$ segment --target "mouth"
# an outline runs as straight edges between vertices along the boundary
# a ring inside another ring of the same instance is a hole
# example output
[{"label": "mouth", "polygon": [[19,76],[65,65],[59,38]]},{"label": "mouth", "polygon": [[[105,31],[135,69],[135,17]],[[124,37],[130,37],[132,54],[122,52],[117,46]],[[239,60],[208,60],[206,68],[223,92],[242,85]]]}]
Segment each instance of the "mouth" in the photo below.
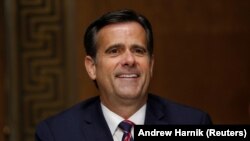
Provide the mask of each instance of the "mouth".
[{"label": "mouth", "polygon": [[138,74],[133,74],[135,73],[131,74],[119,74],[115,76],[118,78],[139,78],[141,76]]}]

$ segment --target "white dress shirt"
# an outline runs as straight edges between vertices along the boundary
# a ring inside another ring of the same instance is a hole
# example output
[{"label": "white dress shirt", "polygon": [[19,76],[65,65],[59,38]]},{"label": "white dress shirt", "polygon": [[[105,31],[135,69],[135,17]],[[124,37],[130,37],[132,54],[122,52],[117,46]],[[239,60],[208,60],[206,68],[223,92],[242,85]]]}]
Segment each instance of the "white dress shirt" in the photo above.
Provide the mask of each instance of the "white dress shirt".
[{"label": "white dress shirt", "polygon": [[[119,123],[125,119],[108,109],[106,106],[101,103],[101,107],[104,115],[104,117],[108,125],[114,140],[115,141],[121,141],[124,133],[123,133],[122,129],[118,128]],[[146,104],[145,104],[135,113],[130,117],[129,118],[128,120],[132,121],[134,124],[139,125],[143,125],[145,120],[146,108]],[[132,137],[134,137],[134,128],[132,128],[131,131]]]}]

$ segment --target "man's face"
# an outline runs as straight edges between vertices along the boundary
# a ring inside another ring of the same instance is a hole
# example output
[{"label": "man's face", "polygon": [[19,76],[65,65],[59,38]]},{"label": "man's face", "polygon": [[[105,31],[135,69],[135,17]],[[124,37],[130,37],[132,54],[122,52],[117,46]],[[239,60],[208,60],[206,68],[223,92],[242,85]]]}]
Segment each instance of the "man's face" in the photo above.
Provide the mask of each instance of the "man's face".
[{"label": "man's face", "polygon": [[89,56],[85,57],[85,65],[91,79],[96,80],[101,94],[101,98],[106,101],[135,100],[145,98],[149,84],[152,75],[153,67],[153,55],[151,58],[148,51],[147,46],[146,33],[142,26],[135,22],[127,22],[123,23],[115,24],[108,25],[101,29],[97,34],[97,50],[96,59],[94,59]]}]

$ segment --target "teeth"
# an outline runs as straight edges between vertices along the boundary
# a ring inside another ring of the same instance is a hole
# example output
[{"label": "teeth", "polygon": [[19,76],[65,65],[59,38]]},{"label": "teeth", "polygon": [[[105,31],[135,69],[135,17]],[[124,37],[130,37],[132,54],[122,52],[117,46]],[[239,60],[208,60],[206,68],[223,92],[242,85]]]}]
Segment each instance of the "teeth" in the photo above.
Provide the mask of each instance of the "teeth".
[{"label": "teeth", "polygon": [[136,74],[124,74],[119,76],[121,78],[134,78],[139,76]]}]

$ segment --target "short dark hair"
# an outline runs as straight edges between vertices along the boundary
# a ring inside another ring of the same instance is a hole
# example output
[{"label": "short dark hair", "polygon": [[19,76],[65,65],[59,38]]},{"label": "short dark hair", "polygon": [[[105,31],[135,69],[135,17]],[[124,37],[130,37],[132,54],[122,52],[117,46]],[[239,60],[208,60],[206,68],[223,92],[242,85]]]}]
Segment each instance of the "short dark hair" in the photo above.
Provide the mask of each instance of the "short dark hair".
[{"label": "short dark hair", "polygon": [[86,54],[94,58],[96,57],[97,50],[96,45],[96,36],[99,31],[105,26],[110,24],[126,22],[136,22],[140,24],[144,29],[146,32],[147,44],[147,48],[149,52],[149,55],[152,56],[153,52],[153,36],[152,27],[150,23],[147,18],[142,15],[139,14],[132,10],[126,9],[122,9],[124,10],[121,10],[109,12],[105,14],[99,18],[89,25],[89,26],[86,30],[84,37],[84,43]]}]

